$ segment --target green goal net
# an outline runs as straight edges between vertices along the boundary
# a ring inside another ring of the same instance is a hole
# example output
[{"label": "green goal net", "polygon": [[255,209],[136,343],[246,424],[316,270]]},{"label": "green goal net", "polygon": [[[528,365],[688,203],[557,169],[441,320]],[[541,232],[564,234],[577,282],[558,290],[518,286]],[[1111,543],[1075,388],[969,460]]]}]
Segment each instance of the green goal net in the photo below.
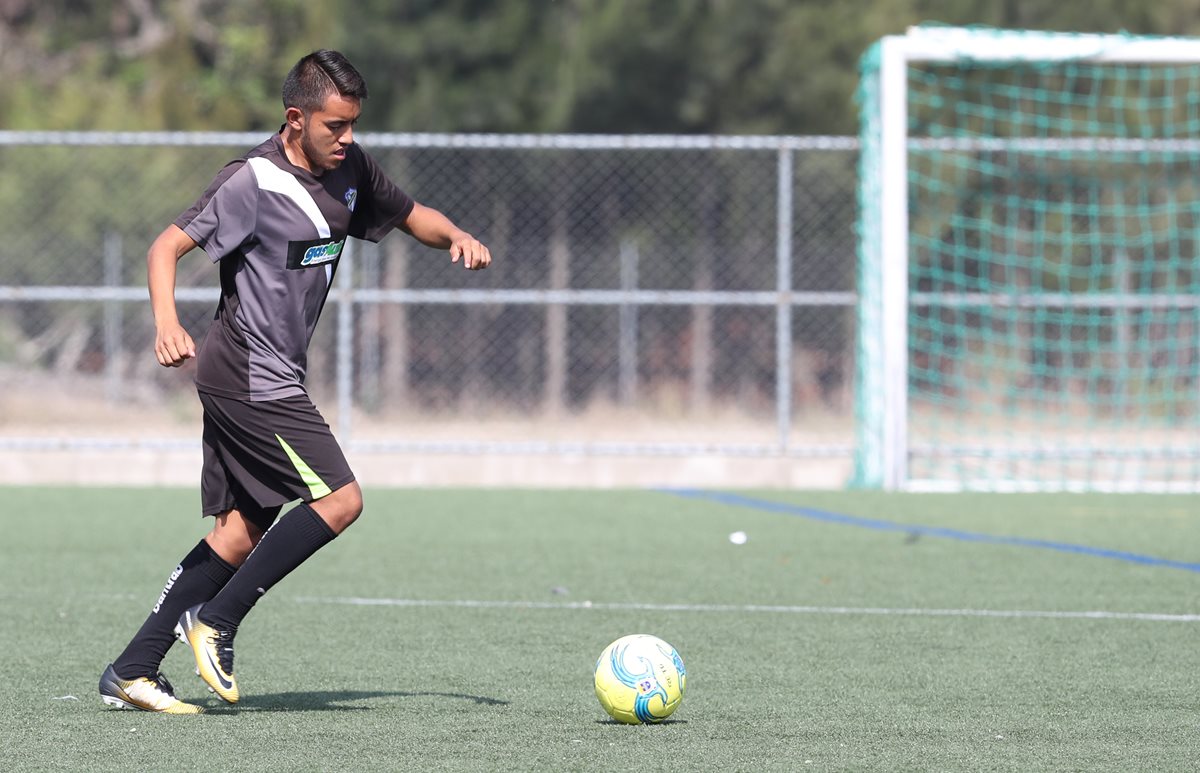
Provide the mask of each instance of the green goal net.
[{"label": "green goal net", "polygon": [[1200,40],[925,27],[878,42],[862,61],[859,248],[858,447],[856,482],[859,486],[929,490],[1011,490],[1200,491]]}]

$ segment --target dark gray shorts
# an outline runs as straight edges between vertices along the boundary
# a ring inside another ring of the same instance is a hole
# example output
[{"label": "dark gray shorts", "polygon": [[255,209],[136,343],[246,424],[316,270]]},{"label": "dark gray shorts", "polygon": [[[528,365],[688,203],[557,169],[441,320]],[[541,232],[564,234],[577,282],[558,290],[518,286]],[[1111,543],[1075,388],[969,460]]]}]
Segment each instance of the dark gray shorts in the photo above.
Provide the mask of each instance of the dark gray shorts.
[{"label": "dark gray shorts", "polygon": [[203,462],[201,488],[203,515],[217,515],[236,507],[255,522],[265,519],[268,525],[281,506],[297,499],[310,503],[355,480],[344,454],[323,417],[305,395],[260,402],[233,399],[200,392],[199,397],[203,407]]}]

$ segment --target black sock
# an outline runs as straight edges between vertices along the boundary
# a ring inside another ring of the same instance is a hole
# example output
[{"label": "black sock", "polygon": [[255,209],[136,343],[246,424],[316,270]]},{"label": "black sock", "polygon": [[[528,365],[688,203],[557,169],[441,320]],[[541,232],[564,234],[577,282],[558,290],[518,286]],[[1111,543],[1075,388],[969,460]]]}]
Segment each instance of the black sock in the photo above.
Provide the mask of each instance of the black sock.
[{"label": "black sock", "polygon": [[273,586],[336,536],[334,532],[308,504],[301,503],[284,515],[268,530],[242,566],[225,586],[199,613],[200,620],[218,630],[235,630],[256,602]]},{"label": "black sock", "polygon": [[201,540],[183,559],[170,576],[161,594],[148,617],[125,649],[113,664],[118,678],[129,679],[155,675],[166,653],[174,641],[174,627],[182,613],[194,605],[206,602],[215,596],[235,573],[235,568],[219,557],[205,540]]}]

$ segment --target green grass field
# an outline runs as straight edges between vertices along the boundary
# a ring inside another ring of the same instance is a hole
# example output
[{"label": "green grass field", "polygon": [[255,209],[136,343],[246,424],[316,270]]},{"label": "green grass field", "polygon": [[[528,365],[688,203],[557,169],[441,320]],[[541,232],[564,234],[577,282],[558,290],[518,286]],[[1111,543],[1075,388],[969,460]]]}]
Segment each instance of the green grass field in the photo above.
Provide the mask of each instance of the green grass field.
[{"label": "green grass field", "polygon": [[[193,490],[4,489],[0,569],[4,689],[0,698],[0,762],[5,770],[939,770],[1196,770],[1200,756],[1200,498],[1180,496],[904,495],[803,492],[741,492],[729,501],[649,491],[368,491],[364,518],[264,597],[239,632],[236,667],[244,700],[237,709],[223,707],[192,673],[189,654],[176,645],[163,667],[181,696],[211,707],[204,716],[174,717],[108,709],[95,694],[98,676],[140,623],[176,562],[206,531]],[[653,633],[676,645],[688,668],[688,693],[672,721],[660,726],[622,726],[607,720],[591,691],[593,660],[614,637],[633,632]],[[726,539],[736,529],[750,536],[740,547]]]}]

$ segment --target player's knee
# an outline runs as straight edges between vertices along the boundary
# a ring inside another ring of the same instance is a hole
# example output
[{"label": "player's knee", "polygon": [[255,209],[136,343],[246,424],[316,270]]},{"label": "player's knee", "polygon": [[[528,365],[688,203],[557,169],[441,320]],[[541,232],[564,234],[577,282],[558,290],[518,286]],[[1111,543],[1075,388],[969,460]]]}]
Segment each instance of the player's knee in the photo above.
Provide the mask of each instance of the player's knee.
[{"label": "player's knee", "polygon": [[357,484],[352,484],[346,488],[352,488],[352,490],[346,492],[346,497],[342,505],[343,511],[343,516],[346,526],[355,521],[362,513],[364,505],[361,490]]},{"label": "player's knee", "polygon": [[355,521],[363,511],[363,502],[361,489],[356,482],[352,482],[321,499],[313,502],[312,507],[328,524],[335,534],[339,534]]}]

